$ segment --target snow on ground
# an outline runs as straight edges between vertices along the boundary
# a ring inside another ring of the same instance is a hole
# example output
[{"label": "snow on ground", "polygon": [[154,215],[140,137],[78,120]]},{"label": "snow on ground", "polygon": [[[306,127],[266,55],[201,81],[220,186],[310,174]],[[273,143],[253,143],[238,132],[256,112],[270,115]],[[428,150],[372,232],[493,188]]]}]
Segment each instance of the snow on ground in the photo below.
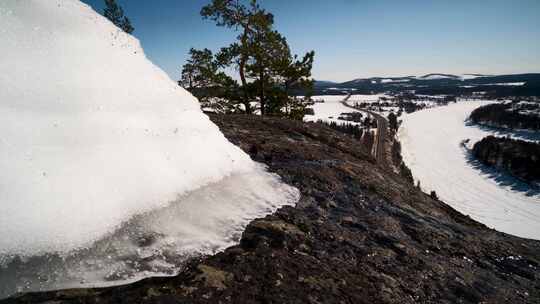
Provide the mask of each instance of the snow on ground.
[{"label": "snow on ground", "polygon": [[[316,115],[307,115],[304,117],[304,121],[315,121],[322,120],[328,122],[334,122],[338,124],[359,124],[357,123],[338,119],[341,113],[359,112],[365,115],[369,115],[365,111],[355,110],[345,106],[341,103],[348,95],[324,95],[322,96],[313,96],[312,99],[316,101],[319,100],[324,100],[324,103],[316,103],[312,107]],[[353,106],[357,103],[372,103],[379,102],[381,98],[385,98],[392,99],[392,96],[384,94],[363,95],[357,94],[358,95],[353,95],[347,100],[347,104]],[[386,117],[391,111],[396,113],[400,108],[393,106],[388,107],[384,107],[380,109],[370,109],[371,111],[376,112]],[[390,99],[388,102],[392,102]]]},{"label": "snow on ground", "polygon": [[391,107],[382,107],[380,110],[376,111],[375,112],[383,116],[384,117],[389,117],[387,116],[391,113],[397,114],[398,113],[400,108],[395,106]]},{"label": "snow on ground", "polygon": [[[298,196],[297,190],[281,183],[276,176],[268,173],[237,147],[231,144],[201,111],[198,101],[147,60],[137,40],[121,31],[99,14],[77,0],[32,1],[2,0],[0,6],[0,132],[0,297],[22,286],[28,286],[40,267],[48,268],[50,259],[34,263],[39,257],[74,257],[86,250],[93,252],[96,246],[122,229],[132,242],[109,244],[106,250],[74,261],[74,265],[92,264],[115,274],[112,279],[83,273],[70,277],[77,270],[69,269],[58,272],[45,272],[40,282],[50,284],[71,278],[73,282],[100,283],[156,273],[155,264],[166,263],[158,248],[151,253],[144,253],[136,238],[148,235],[153,242],[183,249],[173,251],[179,254],[215,251],[231,243],[233,234],[239,234],[249,220],[271,212],[282,204],[294,204]],[[135,218],[151,224],[152,212],[176,205],[179,214],[174,220],[159,218],[155,225],[124,225]],[[195,194],[202,198],[189,203],[188,197]],[[135,266],[149,261],[155,263],[139,269]],[[108,260],[118,261],[113,267],[108,267]],[[7,282],[16,282],[11,290]],[[168,263],[180,261],[177,256]],[[131,272],[128,277],[117,274]],[[234,191],[227,190],[232,183]]]},{"label": "snow on ground", "polygon": [[486,77],[485,75],[481,75],[467,74],[463,74],[459,75],[462,80],[469,80],[478,78],[482,77]]},{"label": "snow on ground", "polygon": [[417,79],[424,80],[432,80],[449,79],[455,79],[457,78],[450,75],[436,74],[431,74],[429,75],[428,75],[417,77]]},{"label": "snow on ground", "polygon": [[526,82],[511,82],[507,83],[495,83],[481,84],[477,84],[461,86],[459,87],[466,88],[474,88],[480,86],[522,86],[526,84]]},{"label": "snow on ground", "polygon": [[483,85],[487,85],[504,86],[522,86],[526,84],[526,82],[511,82],[507,83],[497,83],[489,84],[485,84]]},{"label": "snow on ground", "polygon": [[360,103],[372,103],[379,102],[381,98],[385,98],[390,99],[393,97],[385,94],[361,95],[362,94],[355,94],[350,97],[348,101],[349,104]]},{"label": "snow on ground", "polygon": [[323,102],[317,102],[311,107],[314,111],[315,115],[307,115],[304,117],[304,121],[311,122],[315,122],[321,120],[327,122],[334,122],[338,124],[359,124],[357,123],[338,119],[341,113],[362,112],[346,107],[341,103],[348,95],[324,95],[320,96],[312,96],[313,101],[325,101]]},{"label": "snow on ground", "polygon": [[380,82],[383,83],[401,83],[410,82],[410,79],[381,79]]},{"label": "snow on ground", "polygon": [[478,165],[468,157],[468,153],[460,144],[465,138],[475,142],[494,132],[465,124],[465,120],[474,109],[489,102],[483,101],[466,101],[412,113],[403,117],[404,122],[399,133],[404,161],[411,169],[416,179],[420,180],[422,188],[427,192],[435,190],[440,198],[451,206],[474,219],[500,231],[527,238],[540,239],[540,193],[530,190],[523,184],[505,175]]}]

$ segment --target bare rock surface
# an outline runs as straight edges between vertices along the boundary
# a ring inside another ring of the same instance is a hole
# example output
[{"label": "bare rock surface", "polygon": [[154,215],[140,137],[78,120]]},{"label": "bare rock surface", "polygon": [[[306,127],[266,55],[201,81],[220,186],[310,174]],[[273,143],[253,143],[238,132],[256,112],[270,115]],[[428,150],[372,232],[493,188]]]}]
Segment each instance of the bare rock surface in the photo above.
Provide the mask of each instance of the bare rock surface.
[{"label": "bare rock surface", "polygon": [[274,214],[252,222],[243,234],[240,244],[215,255],[190,260],[178,276],[167,278],[151,278],[129,285],[100,289],[83,289],[20,295],[0,303],[509,303],[540,303],[540,242],[511,236],[490,229],[457,212],[445,204],[416,189],[389,169],[378,165],[357,140],[317,124],[305,124],[283,119],[234,115],[211,117],[229,139],[250,154],[254,160],[264,163],[286,182],[300,189],[302,196],[296,207],[284,207]]}]

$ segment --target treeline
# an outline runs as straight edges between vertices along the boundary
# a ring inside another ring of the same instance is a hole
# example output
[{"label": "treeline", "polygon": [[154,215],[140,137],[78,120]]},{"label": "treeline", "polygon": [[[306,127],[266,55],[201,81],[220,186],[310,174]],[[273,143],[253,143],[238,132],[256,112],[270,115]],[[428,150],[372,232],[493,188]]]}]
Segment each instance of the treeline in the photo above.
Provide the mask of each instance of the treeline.
[{"label": "treeline", "polygon": [[359,124],[361,127],[369,129],[372,128],[377,128],[377,120],[369,115],[365,116],[362,113],[358,112],[348,112],[344,113],[341,113],[339,117],[337,119],[345,121],[352,122]]},{"label": "treeline", "polygon": [[[215,0],[201,9],[201,16],[214,22],[218,26],[227,28],[239,34],[235,40],[215,53],[208,49],[190,49],[190,57],[182,69],[182,76],[179,84],[188,90],[200,100],[203,108],[223,113],[233,112],[256,113],[262,115],[281,115],[296,119],[302,119],[310,102],[309,96],[313,86],[311,75],[315,52],[311,51],[302,56],[293,54],[285,37],[274,28],[274,16],[259,5],[256,0],[245,1],[233,0]],[[306,96],[300,97],[292,96],[299,91],[306,92]],[[237,71],[237,77],[232,77],[226,72]]]},{"label": "treeline", "polygon": [[[362,113],[358,112],[349,112],[345,113],[341,113],[341,114],[338,118],[338,119],[348,121],[359,123],[361,123],[366,120],[363,117]],[[367,116],[366,119],[368,118]]]},{"label": "treeline", "polygon": [[392,147],[392,161],[394,165],[397,169],[399,174],[400,175],[406,179],[410,184],[414,184],[414,179],[412,173],[412,171],[408,168],[403,160],[401,152],[402,152],[402,150],[400,142],[396,139],[394,139]]},{"label": "treeline", "polygon": [[332,129],[344,134],[347,134],[360,141],[361,146],[367,151],[371,151],[375,142],[375,133],[372,131],[363,129],[363,127],[357,124],[349,123],[337,123],[333,121],[328,122],[322,120],[318,120],[317,123],[322,124],[331,128]]},{"label": "treeline", "polygon": [[470,114],[470,119],[473,123],[490,126],[514,129],[525,129],[540,130],[540,115],[527,115],[520,113],[520,108],[516,108],[510,103],[506,104],[490,104],[476,109]]},{"label": "treeline", "polygon": [[322,120],[318,120],[317,123],[323,124],[339,132],[350,135],[357,139],[361,139],[364,133],[364,130],[358,125],[350,123],[343,123],[339,124],[333,121],[328,122]]},{"label": "treeline", "polygon": [[486,165],[494,167],[508,172],[512,175],[527,182],[540,182],[540,144],[507,138],[500,138],[492,136],[488,136],[475,144],[472,151],[473,155],[481,162]]}]

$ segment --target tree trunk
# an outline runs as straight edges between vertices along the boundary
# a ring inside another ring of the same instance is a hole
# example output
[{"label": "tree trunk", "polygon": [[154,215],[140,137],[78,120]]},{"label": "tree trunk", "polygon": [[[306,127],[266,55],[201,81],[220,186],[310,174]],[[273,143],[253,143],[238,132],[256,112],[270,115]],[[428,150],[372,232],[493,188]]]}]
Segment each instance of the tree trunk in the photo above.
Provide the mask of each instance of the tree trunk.
[{"label": "tree trunk", "polygon": [[264,116],[266,111],[265,106],[265,97],[264,92],[265,88],[264,83],[264,72],[262,68],[261,69],[259,74],[260,82],[260,108],[261,116]]},{"label": "tree trunk", "polygon": [[247,41],[248,28],[246,25],[244,28],[244,32],[241,39],[241,44],[242,42],[241,48],[242,48],[241,52],[241,56],[239,66],[239,73],[242,85],[242,87],[244,98],[243,103],[245,107],[245,110],[246,114],[251,114],[252,112],[248,93],[247,88],[247,83],[245,75],[245,66],[248,58],[245,52]]},{"label": "tree trunk", "polygon": [[285,81],[284,90],[286,101],[285,105],[286,110],[286,114],[290,115],[291,110],[290,108],[289,91],[289,82],[287,81]]}]

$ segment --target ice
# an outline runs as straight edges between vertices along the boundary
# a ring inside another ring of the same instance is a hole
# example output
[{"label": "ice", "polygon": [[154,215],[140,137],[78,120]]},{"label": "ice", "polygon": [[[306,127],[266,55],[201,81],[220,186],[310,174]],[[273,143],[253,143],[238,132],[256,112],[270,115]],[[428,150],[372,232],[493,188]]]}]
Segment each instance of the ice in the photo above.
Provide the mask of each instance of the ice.
[{"label": "ice", "polygon": [[428,109],[403,116],[404,123],[400,128],[399,136],[402,146],[402,152],[405,163],[410,167],[415,178],[419,180],[424,191],[434,190],[442,200],[464,214],[469,215],[474,219],[500,231],[527,238],[540,239],[540,194],[508,176],[482,166],[471,159],[468,151],[461,145],[462,141],[468,139],[473,143],[494,132],[488,129],[465,124],[465,120],[474,109],[490,101],[464,101],[446,106]]},{"label": "ice", "polygon": [[[85,4],[75,0],[49,0],[35,1],[1,0],[0,5],[0,124],[0,256],[7,263],[7,257],[32,257],[51,253],[68,254],[79,248],[86,248],[112,234],[133,217],[175,204],[182,204],[181,197],[209,185],[219,185],[234,176],[245,176],[259,183],[237,183],[239,193],[251,193],[248,200],[239,200],[217,193],[199,206],[210,213],[218,209],[223,219],[223,225],[214,225],[215,220],[206,219],[203,211],[198,216],[178,218],[176,224],[191,227],[195,220],[205,227],[196,239],[207,240],[207,245],[222,248],[230,236],[220,234],[228,224],[235,226],[235,232],[248,219],[265,214],[284,204],[294,204],[296,189],[281,184],[278,178],[269,174],[238,148],[230,143],[201,111],[197,100],[184,90],[148,60],[136,39],[120,30]],[[196,252],[201,244],[195,242],[191,245]],[[261,195],[257,195],[259,189],[265,189]]]},{"label": "ice", "polygon": [[[122,224],[119,228],[83,250],[75,250],[66,255],[46,255],[27,258],[25,262],[15,259],[5,264],[0,270],[0,299],[18,291],[32,291],[71,288],[106,286],[130,282],[148,276],[174,275],[182,266],[184,261],[191,256],[203,254],[212,254],[238,242],[240,235],[249,221],[274,211],[286,202],[295,202],[297,198],[297,191],[280,182],[276,176],[268,173],[262,173],[258,170],[247,174],[234,174],[220,181],[187,193],[163,208],[156,209],[137,216]],[[276,195],[276,191],[280,191],[284,195]]]}]

